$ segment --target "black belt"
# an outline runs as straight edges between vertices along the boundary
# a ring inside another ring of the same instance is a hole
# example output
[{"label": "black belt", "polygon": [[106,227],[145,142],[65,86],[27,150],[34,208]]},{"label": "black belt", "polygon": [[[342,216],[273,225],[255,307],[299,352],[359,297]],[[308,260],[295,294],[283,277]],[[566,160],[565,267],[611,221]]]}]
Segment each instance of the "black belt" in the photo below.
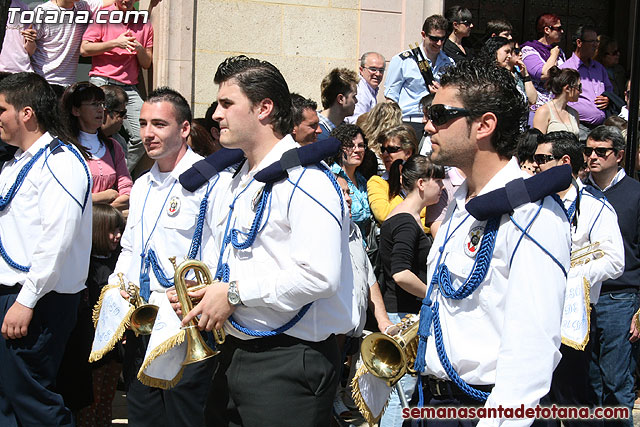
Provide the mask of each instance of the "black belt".
[{"label": "black belt", "polygon": [[327,341],[336,339],[333,334],[325,340],[318,342],[307,341],[284,334],[280,334],[273,336],[244,340],[228,335],[226,337],[225,345],[229,344],[234,347],[251,352],[260,352],[269,350],[278,347],[290,347],[299,344],[304,344],[312,347],[324,344]]},{"label": "black belt", "polygon": [[[468,398],[469,396],[465,393],[454,383],[452,381],[436,379],[428,376],[426,379],[430,391],[433,397],[440,398],[456,399],[462,397]],[[490,393],[495,385],[469,385],[473,388],[480,391]]]},{"label": "black belt", "polygon": [[0,285],[0,296],[8,295],[17,294],[21,291],[22,287],[23,286],[17,283],[14,285]]}]

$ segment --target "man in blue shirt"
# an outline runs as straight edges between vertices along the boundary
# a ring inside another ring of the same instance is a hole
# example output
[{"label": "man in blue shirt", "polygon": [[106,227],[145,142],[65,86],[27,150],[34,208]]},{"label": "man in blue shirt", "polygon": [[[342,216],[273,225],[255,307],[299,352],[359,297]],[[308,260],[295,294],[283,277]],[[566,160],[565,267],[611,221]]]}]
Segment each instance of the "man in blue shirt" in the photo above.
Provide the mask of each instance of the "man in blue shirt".
[{"label": "man in blue shirt", "polygon": [[404,122],[411,125],[419,136],[423,134],[422,118],[423,114],[419,101],[425,96],[438,90],[440,76],[446,67],[454,65],[454,61],[442,51],[448,25],[448,21],[442,15],[432,15],[425,20],[422,30],[422,43],[419,48],[429,64],[434,78],[433,84],[427,87],[417,63],[413,58],[410,51],[405,51],[395,56],[391,60],[388,68],[384,94],[386,98],[397,102],[402,110]]}]

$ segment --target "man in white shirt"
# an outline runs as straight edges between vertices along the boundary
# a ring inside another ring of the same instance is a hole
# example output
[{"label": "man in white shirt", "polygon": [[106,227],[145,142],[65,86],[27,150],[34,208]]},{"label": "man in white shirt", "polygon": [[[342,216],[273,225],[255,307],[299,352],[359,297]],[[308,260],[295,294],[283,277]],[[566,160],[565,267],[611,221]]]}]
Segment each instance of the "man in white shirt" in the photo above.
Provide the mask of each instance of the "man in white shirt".
[{"label": "man in white shirt", "polygon": [[270,63],[243,56],[226,58],[218,68],[214,80],[219,86],[218,107],[212,118],[220,123],[220,142],[226,148],[241,148],[246,157],[223,194],[217,194],[212,208],[214,241],[221,248],[208,258],[209,264],[218,265],[216,275],[223,281],[196,294],[204,298],[183,320],[183,325],[200,314],[199,327],[207,330],[225,328],[227,337],[218,359],[220,363],[213,380],[205,413],[208,426],[239,425],[251,426],[264,425],[292,426],[307,425],[328,425],[338,380],[340,358],[335,335],[348,333],[358,326],[359,318],[353,315],[352,298],[353,277],[348,245],[349,222],[348,211],[339,188],[325,165],[287,167],[288,178],[274,182],[259,182],[260,172],[273,163],[286,158],[283,154],[299,146],[290,135],[292,125],[289,89],[280,72]]},{"label": "man in white shirt", "polygon": [[[510,202],[522,198],[523,191],[504,186],[512,181],[520,187],[525,186],[522,173],[515,158],[511,157],[526,108],[508,71],[470,60],[448,69],[440,79],[441,85],[428,111],[425,131],[430,133],[433,150],[431,157],[434,163],[458,167],[467,178],[456,192],[434,242],[428,258],[428,274],[430,289],[423,303],[420,330],[421,341],[416,367],[423,371],[431,393],[430,405],[483,405],[488,408],[534,407],[549,390],[553,370],[560,359],[560,325],[571,244],[568,222],[562,206],[551,197],[531,202]],[[477,207],[483,203],[491,207],[492,190],[506,191],[512,208],[510,212],[481,216]],[[534,419],[480,419],[478,425],[530,425]],[[470,212],[483,219],[476,219]]]},{"label": "man in white shirt", "polygon": [[[166,290],[173,285],[174,269],[168,257],[175,257],[179,263],[186,257],[199,259],[204,248],[199,248],[195,233],[198,222],[202,221],[202,245],[211,244],[206,215],[199,216],[201,203],[208,190],[206,185],[193,193],[184,189],[178,181],[179,175],[203,158],[191,151],[186,142],[190,132],[192,116],[188,103],[180,94],[168,88],[159,88],[152,92],[142,107],[140,115],[140,133],[147,155],[156,162],[150,171],[136,181],[131,192],[129,214],[126,227],[121,240],[122,250],[109,283],[118,284],[117,273],[124,273],[125,279],[140,288],[140,295],[151,304],[158,305]],[[136,378],[148,344],[148,336],[136,336],[128,330],[124,368],[125,381],[128,386],[127,399],[129,421],[136,426],[200,426],[204,423],[202,411],[214,366],[213,359],[200,363],[187,366],[179,383],[169,390],[146,386]]]},{"label": "man in white shirt", "polygon": [[68,338],[75,324],[81,292],[85,287],[91,249],[91,180],[87,165],[77,149],[57,139],[65,136],[58,128],[57,103],[54,91],[44,78],[33,73],[17,73],[0,81],[0,139],[18,148],[13,160],[5,164],[0,175],[0,252],[0,319],[2,323],[0,347],[0,426],[31,425],[72,426],[73,420],[60,395],[52,391]]},{"label": "man in white shirt", "polygon": [[[589,379],[589,367],[595,336],[595,322],[591,321],[590,313],[598,301],[603,280],[618,278],[624,272],[625,258],[623,242],[615,210],[606,199],[603,193],[590,185],[585,185],[576,177],[584,162],[583,148],[573,133],[562,131],[546,133],[540,140],[533,159],[542,172],[566,163],[572,167],[574,183],[558,194],[563,201],[567,214],[571,223],[572,252],[585,254],[582,258],[577,258],[569,271],[564,303],[564,310],[562,326],[562,358],[554,373],[551,389],[552,402],[562,406],[588,406],[593,407],[598,403],[591,397]],[[562,420],[565,425],[578,425],[585,420]]]}]

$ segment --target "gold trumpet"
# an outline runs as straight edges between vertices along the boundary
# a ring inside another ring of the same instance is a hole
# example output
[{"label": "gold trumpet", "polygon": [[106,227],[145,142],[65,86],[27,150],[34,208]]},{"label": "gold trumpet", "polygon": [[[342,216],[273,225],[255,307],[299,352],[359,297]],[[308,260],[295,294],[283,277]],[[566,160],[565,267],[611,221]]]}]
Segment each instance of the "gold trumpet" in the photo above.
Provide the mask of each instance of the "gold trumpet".
[{"label": "gold trumpet", "polygon": [[134,331],[136,335],[147,335],[151,334],[158,310],[158,306],[146,303],[140,295],[138,288],[133,283],[129,282],[128,287],[125,287],[124,277],[123,273],[118,273],[120,289],[129,295],[129,302],[135,309],[131,315],[130,320],[130,329]]},{"label": "gold trumpet", "polygon": [[408,315],[398,324],[394,326],[399,331],[392,336],[382,333],[373,333],[365,337],[361,345],[361,353],[363,362],[371,374],[386,381],[389,386],[393,387],[407,372],[415,374],[413,367],[417,353],[418,341],[419,316]]},{"label": "gold trumpet", "polygon": [[[174,279],[174,284],[178,299],[184,316],[192,310],[194,301],[189,297],[188,292],[194,292],[214,283],[210,270],[205,263],[195,260],[186,260],[176,267],[175,257],[171,257],[170,260],[174,266],[175,270]],[[195,363],[213,357],[221,352],[210,348],[202,337],[197,327],[197,321],[194,317],[185,328],[185,332],[187,344],[187,351],[183,365]],[[212,331],[217,344],[223,344],[226,338],[224,329]],[[191,269],[195,272],[197,284],[189,287],[186,284],[186,275]]]},{"label": "gold trumpet", "polygon": [[606,253],[601,249],[599,247],[601,242],[595,242],[581,248],[575,250],[571,252],[570,263],[570,267],[572,268],[579,265],[583,265],[588,263],[593,260],[603,257]]}]

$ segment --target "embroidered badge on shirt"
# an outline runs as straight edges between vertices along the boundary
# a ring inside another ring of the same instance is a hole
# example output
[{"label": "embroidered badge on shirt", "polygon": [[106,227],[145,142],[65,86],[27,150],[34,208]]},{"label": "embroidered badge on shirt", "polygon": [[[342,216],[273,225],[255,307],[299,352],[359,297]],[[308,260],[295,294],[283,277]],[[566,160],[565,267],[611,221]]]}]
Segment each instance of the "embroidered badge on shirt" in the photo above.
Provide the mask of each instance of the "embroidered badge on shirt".
[{"label": "embroidered badge on shirt", "polygon": [[174,196],[170,201],[168,206],[167,209],[167,214],[170,216],[174,216],[178,214],[180,207],[180,200],[179,198]]},{"label": "embroidered badge on shirt", "polygon": [[471,257],[475,257],[478,251],[482,238],[484,231],[483,225],[472,228],[465,240],[464,245],[464,250],[466,254]]}]

